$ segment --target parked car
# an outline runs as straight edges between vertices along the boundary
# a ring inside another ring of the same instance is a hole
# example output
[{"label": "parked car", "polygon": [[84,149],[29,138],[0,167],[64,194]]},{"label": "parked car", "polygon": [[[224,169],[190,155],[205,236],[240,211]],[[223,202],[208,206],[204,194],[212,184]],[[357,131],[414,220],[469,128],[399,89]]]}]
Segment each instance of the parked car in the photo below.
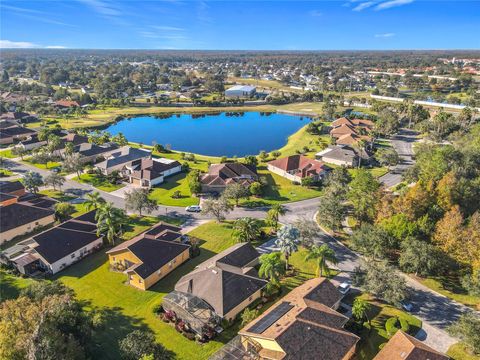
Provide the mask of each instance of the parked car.
[{"label": "parked car", "polygon": [[402,303],[401,301],[401,305],[404,310],[408,312],[411,312],[413,309],[413,304],[407,301],[403,301]]},{"label": "parked car", "polygon": [[341,283],[338,287],[338,291],[339,290],[341,294],[345,295],[350,291],[351,285],[349,283],[343,282],[345,283]]},{"label": "parked car", "polygon": [[198,205],[192,205],[188,206],[184,209],[188,212],[199,212],[201,211],[201,207]]}]

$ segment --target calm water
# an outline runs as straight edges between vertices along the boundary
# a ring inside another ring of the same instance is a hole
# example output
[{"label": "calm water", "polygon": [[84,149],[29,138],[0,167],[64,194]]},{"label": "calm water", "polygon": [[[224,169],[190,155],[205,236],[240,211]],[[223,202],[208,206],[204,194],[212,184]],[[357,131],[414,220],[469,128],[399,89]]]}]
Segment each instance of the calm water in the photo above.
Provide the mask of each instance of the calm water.
[{"label": "calm water", "polygon": [[120,132],[124,134],[129,141],[151,145],[156,143],[164,145],[169,145],[175,150],[214,156],[241,156],[258,154],[261,150],[270,151],[277,149],[286,144],[288,136],[294,133],[306,124],[310,119],[282,114],[264,114],[257,112],[247,112],[234,115],[230,113],[223,113],[212,115],[201,115],[179,114],[162,117],[148,116],[124,119],[110,126],[105,130],[114,135]]}]

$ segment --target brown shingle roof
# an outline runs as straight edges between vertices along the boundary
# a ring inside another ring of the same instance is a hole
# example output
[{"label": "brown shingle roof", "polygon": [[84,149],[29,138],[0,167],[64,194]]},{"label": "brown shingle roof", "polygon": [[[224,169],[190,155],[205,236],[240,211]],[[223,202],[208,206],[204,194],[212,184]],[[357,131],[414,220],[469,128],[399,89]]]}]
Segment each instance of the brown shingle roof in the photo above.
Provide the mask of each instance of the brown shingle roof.
[{"label": "brown shingle roof", "polygon": [[324,163],[320,161],[311,159],[305,156],[301,155],[293,155],[285,158],[278,159],[268,162],[268,165],[273,166],[282,170],[290,173],[293,175],[298,176],[302,178],[309,176],[317,175],[322,173],[322,172],[326,171],[326,167]]},{"label": "brown shingle roof", "polygon": [[222,186],[230,184],[228,183],[238,182],[243,184],[247,184],[251,183],[252,179],[256,179],[257,175],[256,168],[252,166],[247,165],[240,163],[225,163],[223,164],[212,164],[209,169],[208,173],[202,176],[200,180],[202,184],[207,185],[211,185]]}]

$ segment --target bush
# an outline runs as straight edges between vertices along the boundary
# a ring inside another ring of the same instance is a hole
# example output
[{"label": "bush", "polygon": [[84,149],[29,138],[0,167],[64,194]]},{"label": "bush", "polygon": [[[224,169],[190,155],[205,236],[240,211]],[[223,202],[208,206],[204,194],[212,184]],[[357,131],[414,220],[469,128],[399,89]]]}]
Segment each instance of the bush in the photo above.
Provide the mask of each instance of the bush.
[{"label": "bush", "polygon": [[397,326],[398,320],[398,318],[396,317],[392,317],[388,319],[385,324],[385,328],[387,332],[387,333],[390,337],[394,335],[399,329]]},{"label": "bush", "polygon": [[406,320],[402,318],[398,319],[400,320],[400,324],[401,330],[405,332],[405,333],[409,333],[410,327],[410,326],[407,320]]},{"label": "bush", "polygon": [[153,313],[158,315],[159,314],[163,311],[163,309],[162,304],[159,304],[155,305],[152,309]]}]

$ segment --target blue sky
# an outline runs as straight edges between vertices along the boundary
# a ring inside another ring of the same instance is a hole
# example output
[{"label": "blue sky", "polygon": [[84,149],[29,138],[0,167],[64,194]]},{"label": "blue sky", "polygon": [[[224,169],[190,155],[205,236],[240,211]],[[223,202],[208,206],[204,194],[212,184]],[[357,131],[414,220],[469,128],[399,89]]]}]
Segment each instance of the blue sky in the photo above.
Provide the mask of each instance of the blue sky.
[{"label": "blue sky", "polygon": [[188,49],[315,50],[346,49],[480,49],[480,1],[373,0],[311,1],[208,1],[186,0],[140,1],[136,0],[124,1],[91,0],[45,1],[2,0],[0,4],[0,47],[33,48],[61,47],[70,48],[149,49]]}]

